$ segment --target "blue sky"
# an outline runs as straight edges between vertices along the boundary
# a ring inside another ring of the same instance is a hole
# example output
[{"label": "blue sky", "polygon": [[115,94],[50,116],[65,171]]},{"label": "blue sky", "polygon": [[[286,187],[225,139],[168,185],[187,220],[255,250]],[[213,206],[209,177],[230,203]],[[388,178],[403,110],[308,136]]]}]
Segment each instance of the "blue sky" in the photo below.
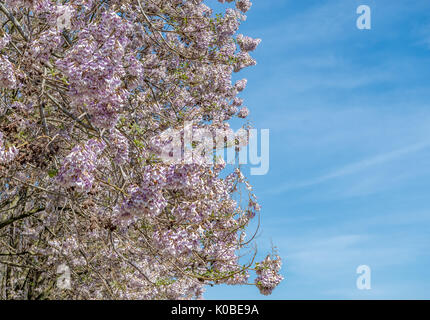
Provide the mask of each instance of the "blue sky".
[{"label": "blue sky", "polygon": [[[239,73],[238,78],[248,78],[248,87],[242,95],[251,111],[250,118],[256,128],[270,129],[270,171],[267,175],[250,177],[263,208],[261,230],[257,240],[260,253],[268,252],[273,241],[284,261],[282,272],[286,280],[268,297],[261,296],[256,288],[247,286],[223,286],[207,289],[206,299],[430,299],[430,48],[430,3],[426,0],[361,0],[296,1],[282,0],[254,0],[246,22],[241,25],[240,33],[264,39],[253,55],[259,64]],[[371,268],[372,289],[364,291],[356,289],[356,267],[364,264]],[[372,30],[358,30],[356,8],[364,4],[372,8]],[[210,6],[217,1],[209,0]]]}]

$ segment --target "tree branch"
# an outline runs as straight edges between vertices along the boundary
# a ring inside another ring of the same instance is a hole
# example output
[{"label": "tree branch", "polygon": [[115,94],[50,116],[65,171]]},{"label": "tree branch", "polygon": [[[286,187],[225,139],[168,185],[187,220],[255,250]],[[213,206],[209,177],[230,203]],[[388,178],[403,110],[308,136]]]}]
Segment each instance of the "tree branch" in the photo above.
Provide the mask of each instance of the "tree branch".
[{"label": "tree branch", "polygon": [[26,213],[20,215],[16,217],[11,217],[8,219],[2,222],[0,222],[0,229],[1,229],[15,222],[16,221],[21,220],[40,212],[45,210],[45,208],[43,207],[41,208],[36,208]]}]

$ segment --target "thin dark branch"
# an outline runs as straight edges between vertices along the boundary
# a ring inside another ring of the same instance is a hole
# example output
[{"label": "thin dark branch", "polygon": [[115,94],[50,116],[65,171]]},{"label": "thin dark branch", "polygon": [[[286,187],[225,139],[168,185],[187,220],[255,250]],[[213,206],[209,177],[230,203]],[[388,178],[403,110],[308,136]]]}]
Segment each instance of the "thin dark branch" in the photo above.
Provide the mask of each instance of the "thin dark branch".
[{"label": "thin dark branch", "polygon": [[8,219],[2,222],[0,222],[0,229],[1,229],[19,220],[21,220],[40,212],[45,210],[45,208],[43,207],[41,208],[36,208],[30,211],[15,217],[11,217]]}]

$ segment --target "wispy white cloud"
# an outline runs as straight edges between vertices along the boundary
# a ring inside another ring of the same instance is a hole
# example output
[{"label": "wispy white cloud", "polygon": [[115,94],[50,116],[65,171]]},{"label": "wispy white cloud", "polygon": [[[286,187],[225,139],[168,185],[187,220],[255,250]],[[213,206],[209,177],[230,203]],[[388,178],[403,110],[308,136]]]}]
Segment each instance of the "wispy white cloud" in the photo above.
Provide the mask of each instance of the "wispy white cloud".
[{"label": "wispy white cloud", "polygon": [[[357,233],[353,234],[342,233],[336,234],[325,229],[315,233],[303,235],[302,241],[296,237],[292,239],[287,236],[280,249],[285,258],[287,264],[285,269],[290,278],[301,279],[300,285],[308,289],[308,296],[314,295],[335,298],[350,298],[364,296],[371,298],[386,297],[405,297],[409,294],[414,295],[414,292],[398,292],[398,277],[383,277],[387,270],[398,270],[413,262],[428,251],[428,247],[421,236],[411,235],[407,237],[399,231],[394,239],[390,236],[371,233],[361,234]],[[372,289],[365,294],[357,289],[355,284],[357,279],[356,268],[363,264],[368,265],[372,271]],[[416,287],[417,283],[410,283],[410,287]],[[415,296],[419,294],[415,292]]]},{"label": "wispy white cloud", "polygon": [[370,167],[386,163],[406,155],[426,149],[430,147],[430,141],[424,141],[398,149],[355,162],[347,165],[328,173],[308,180],[291,183],[286,184],[270,191],[275,194],[295,189],[309,187],[327,182],[327,181],[356,173],[366,169]]}]

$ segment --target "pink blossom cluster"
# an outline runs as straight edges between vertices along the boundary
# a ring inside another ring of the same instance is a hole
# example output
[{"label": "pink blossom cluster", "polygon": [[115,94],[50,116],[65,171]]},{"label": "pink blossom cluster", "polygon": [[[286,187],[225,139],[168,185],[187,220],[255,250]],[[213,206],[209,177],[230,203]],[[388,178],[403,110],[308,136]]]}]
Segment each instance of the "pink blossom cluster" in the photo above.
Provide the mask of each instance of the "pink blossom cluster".
[{"label": "pink blossom cluster", "polygon": [[104,12],[102,16],[100,22],[87,26],[80,32],[78,42],[67,54],[65,58],[57,60],[57,65],[69,79],[69,94],[72,99],[71,104],[74,108],[84,107],[90,115],[94,125],[103,128],[112,128],[116,123],[120,112],[127,97],[127,92],[122,87],[121,77],[125,74],[123,63],[124,49],[128,42],[126,35],[128,28],[127,24],[124,24],[120,17],[113,12]]},{"label": "pink blossom cluster", "polygon": [[6,34],[1,37],[0,38],[0,50],[4,49],[8,44],[10,41],[10,35],[8,34]]},{"label": "pink blossom cluster", "polygon": [[112,150],[115,155],[114,157],[114,161],[118,164],[120,165],[125,163],[130,160],[129,159],[129,143],[126,137],[120,133],[117,129],[114,128],[110,130],[109,139],[110,144],[113,150]]},{"label": "pink blossom cluster", "polygon": [[33,40],[30,46],[30,50],[27,53],[29,59],[33,60],[39,60],[45,62],[49,61],[52,53],[58,46],[62,44],[63,40],[60,33],[56,29],[51,28],[46,31],[42,32],[37,38],[38,39]]},{"label": "pink blossom cluster", "polygon": [[241,50],[247,52],[254,51],[260,43],[261,41],[261,39],[254,39],[250,37],[239,34],[236,38]]},{"label": "pink blossom cluster", "polygon": [[0,164],[3,163],[8,163],[10,162],[18,155],[19,151],[15,146],[12,146],[8,148],[8,150],[7,151],[4,145],[3,134],[4,133],[0,132]]},{"label": "pink blossom cluster", "polygon": [[94,180],[93,172],[96,168],[99,161],[98,156],[101,154],[105,147],[104,142],[101,142],[91,139],[84,144],[75,146],[65,158],[56,180],[60,186],[67,188],[74,187],[79,191],[89,192],[93,186]]},{"label": "pink blossom cluster", "polygon": [[17,81],[15,72],[13,64],[10,62],[8,58],[0,54],[0,88],[5,88],[12,89],[16,87],[17,85]]},{"label": "pink blossom cluster", "polygon": [[49,13],[49,10],[53,8],[52,1],[46,0],[5,0],[6,3],[11,9],[18,10],[22,8],[26,8],[35,10],[36,12]]},{"label": "pink blossom cluster", "polygon": [[284,279],[279,273],[281,266],[281,261],[280,257],[276,256],[274,258],[269,255],[261,263],[257,263],[256,268],[256,272],[258,276],[255,281],[258,288],[263,295],[270,295],[275,287]]}]

